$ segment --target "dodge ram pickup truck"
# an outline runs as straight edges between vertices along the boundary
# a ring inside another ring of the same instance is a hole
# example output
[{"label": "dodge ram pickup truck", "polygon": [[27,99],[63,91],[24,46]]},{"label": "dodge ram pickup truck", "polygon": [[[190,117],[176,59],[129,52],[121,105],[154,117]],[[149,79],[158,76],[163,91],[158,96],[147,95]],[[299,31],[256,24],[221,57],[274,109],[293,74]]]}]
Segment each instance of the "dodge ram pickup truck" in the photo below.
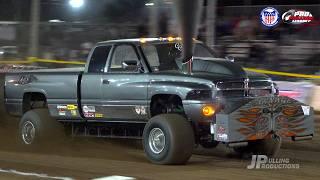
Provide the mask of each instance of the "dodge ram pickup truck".
[{"label": "dodge ram pickup truck", "polygon": [[213,148],[220,143],[232,148],[238,153],[253,153],[274,156],[280,147],[282,138],[292,138],[292,140],[304,140],[313,138],[314,131],[313,108],[288,97],[279,97],[277,87],[269,77],[265,75],[246,71],[234,62],[224,58],[217,58],[214,52],[204,44],[195,40],[191,72],[187,73],[182,70],[181,52],[183,48],[180,38],[147,38],[145,39],[135,39],[113,40],[99,43],[94,47],[89,55],[85,68],[45,69],[6,74],[5,81],[5,103],[7,111],[13,115],[22,116],[19,125],[19,138],[25,146],[34,146],[60,137],[62,133],[67,132],[74,136],[91,136],[98,137],[142,139],[145,154],[150,161],[157,164],[185,164],[191,156],[195,145],[201,145],[205,148]]}]

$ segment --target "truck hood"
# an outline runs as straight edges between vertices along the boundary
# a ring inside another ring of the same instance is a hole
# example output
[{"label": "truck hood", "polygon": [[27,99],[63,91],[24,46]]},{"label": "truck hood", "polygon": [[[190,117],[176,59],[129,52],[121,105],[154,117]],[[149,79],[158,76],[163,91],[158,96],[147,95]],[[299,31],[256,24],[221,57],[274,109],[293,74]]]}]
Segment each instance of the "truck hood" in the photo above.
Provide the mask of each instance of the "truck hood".
[{"label": "truck hood", "polygon": [[267,75],[259,73],[249,71],[245,71],[241,66],[233,62],[220,58],[201,58],[195,57],[193,63],[193,70],[191,75],[187,75],[194,77],[209,80],[214,82],[218,81],[233,80],[242,80],[246,78],[248,78],[252,80],[265,80],[270,79]]},{"label": "truck hood", "polygon": [[208,77],[208,79],[222,81],[220,80],[237,79],[243,79],[247,78],[252,79],[269,79],[269,77],[263,74],[247,71],[244,70],[241,66],[236,63],[220,58],[200,58],[196,57],[195,59],[194,57],[193,68],[193,75],[196,76],[207,79],[206,77]]},{"label": "truck hood", "polygon": [[242,80],[246,78],[247,78],[250,80],[267,80],[271,79],[267,76],[263,74],[258,73],[254,73],[246,71],[245,70],[245,75],[238,76],[236,75],[231,75],[219,74],[203,72],[194,72],[191,76],[198,78],[209,80],[215,82],[220,81],[237,80]]}]

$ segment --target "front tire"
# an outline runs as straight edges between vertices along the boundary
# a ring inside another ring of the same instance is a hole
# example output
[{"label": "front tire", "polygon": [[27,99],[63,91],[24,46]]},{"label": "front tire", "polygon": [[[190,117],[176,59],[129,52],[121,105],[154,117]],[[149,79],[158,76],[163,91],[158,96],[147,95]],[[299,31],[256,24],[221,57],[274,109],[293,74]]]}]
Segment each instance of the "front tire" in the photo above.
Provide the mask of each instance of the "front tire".
[{"label": "front tire", "polygon": [[156,164],[184,164],[188,161],[192,154],[195,142],[194,137],[194,133],[190,122],[187,121],[183,116],[175,114],[161,114],[151,118],[144,128],[143,137],[143,145],[145,153],[148,159],[152,162]]},{"label": "front tire", "polygon": [[34,109],[25,113],[22,117],[19,124],[19,140],[23,145],[34,146],[41,144],[50,142],[57,142],[57,140],[62,138],[64,136],[63,127],[61,124],[51,117],[50,118],[49,111],[46,109]]}]

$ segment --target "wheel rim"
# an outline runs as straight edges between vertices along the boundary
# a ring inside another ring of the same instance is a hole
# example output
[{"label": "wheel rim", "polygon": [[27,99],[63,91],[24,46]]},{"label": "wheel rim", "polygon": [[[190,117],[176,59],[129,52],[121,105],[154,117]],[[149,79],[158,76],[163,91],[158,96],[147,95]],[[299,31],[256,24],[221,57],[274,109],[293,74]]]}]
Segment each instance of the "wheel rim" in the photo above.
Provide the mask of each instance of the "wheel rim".
[{"label": "wheel rim", "polygon": [[163,132],[160,128],[154,128],[150,131],[149,138],[149,146],[152,152],[156,154],[159,154],[164,150],[165,146],[165,136]]},{"label": "wheel rim", "polygon": [[32,144],[33,140],[34,142],[35,134],[35,128],[34,124],[30,121],[26,121],[23,126],[22,131],[22,138],[24,143],[27,144]]}]

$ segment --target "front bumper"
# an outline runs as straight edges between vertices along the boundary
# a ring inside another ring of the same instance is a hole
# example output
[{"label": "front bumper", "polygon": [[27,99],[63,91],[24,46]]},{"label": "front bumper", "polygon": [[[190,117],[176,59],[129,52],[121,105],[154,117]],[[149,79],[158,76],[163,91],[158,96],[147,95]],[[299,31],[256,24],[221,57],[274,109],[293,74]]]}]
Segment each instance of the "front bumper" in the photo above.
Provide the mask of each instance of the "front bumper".
[{"label": "front bumper", "polygon": [[309,136],[313,136],[314,132],[314,119],[312,107],[287,97],[281,97],[275,96],[273,97],[263,97],[255,98],[230,113],[220,113],[216,114],[216,121],[212,128],[212,132],[214,135],[214,140],[229,143],[263,139],[270,134],[275,134],[282,137],[291,137],[294,139]]}]

